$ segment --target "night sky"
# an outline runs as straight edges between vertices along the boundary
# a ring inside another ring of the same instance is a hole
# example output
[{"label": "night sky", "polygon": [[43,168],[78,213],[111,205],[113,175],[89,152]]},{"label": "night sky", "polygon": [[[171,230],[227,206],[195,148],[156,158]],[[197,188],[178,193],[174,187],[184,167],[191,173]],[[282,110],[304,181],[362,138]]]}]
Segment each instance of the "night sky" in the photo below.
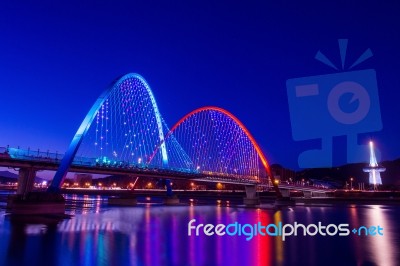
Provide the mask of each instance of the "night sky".
[{"label": "night sky", "polygon": [[[371,138],[375,140],[385,161],[400,157],[399,89],[400,85],[400,5],[398,1],[319,1],[306,3],[283,1],[225,1],[158,1],[65,1],[65,5],[57,1],[12,1],[2,0],[0,6],[0,147],[9,146],[64,152],[88,110],[102,91],[116,78],[130,72],[140,73],[152,88],[162,115],[170,127],[180,118],[193,109],[207,105],[219,106],[232,112],[243,122],[258,141],[271,163],[279,163],[290,168],[298,168],[297,158],[300,152],[319,145],[318,140],[294,141],[292,135],[286,86],[286,79],[336,73],[343,70],[335,70],[314,59],[319,49],[336,65],[340,65],[338,39],[349,39],[346,62],[352,63],[369,47],[374,56],[357,66],[354,70],[375,69],[377,75],[383,130],[360,135],[360,142],[365,143]],[[334,141],[334,165],[345,163],[345,137],[336,137]]]}]

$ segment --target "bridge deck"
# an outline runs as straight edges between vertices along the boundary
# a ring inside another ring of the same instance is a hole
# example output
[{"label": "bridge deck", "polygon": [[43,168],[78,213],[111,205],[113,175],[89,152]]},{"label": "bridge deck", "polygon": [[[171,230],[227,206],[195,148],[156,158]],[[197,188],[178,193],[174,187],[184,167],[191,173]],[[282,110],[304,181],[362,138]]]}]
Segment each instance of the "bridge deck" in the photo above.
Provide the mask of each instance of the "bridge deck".
[{"label": "bridge deck", "polygon": [[[201,182],[207,182],[231,184],[244,185],[256,185],[262,187],[270,187],[266,179],[266,178],[260,180],[254,177],[250,178],[237,175],[232,175],[208,172],[191,172],[180,169],[179,170],[154,168],[144,167],[119,165],[115,166],[110,165],[108,166],[92,164],[88,163],[88,160],[83,160],[79,161],[74,161],[68,172],[85,173],[108,175],[131,175],[137,177],[169,178],[181,180],[189,180]],[[0,167],[21,168],[33,168],[39,170],[45,170],[56,171],[58,168],[61,160],[61,156],[57,159],[46,157],[27,156],[18,158],[13,158],[5,153],[0,153]],[[278,188],[283,189],[316,192],[325,192],[334,191],[334,190],[310,186],[297,186],[290,184],[280,183]]]}]

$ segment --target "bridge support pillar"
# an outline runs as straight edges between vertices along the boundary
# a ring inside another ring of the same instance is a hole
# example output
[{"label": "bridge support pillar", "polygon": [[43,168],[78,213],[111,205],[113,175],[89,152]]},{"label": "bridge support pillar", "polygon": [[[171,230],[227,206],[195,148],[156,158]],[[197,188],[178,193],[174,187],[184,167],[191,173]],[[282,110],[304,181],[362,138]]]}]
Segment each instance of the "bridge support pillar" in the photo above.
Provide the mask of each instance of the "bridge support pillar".
[{"label": "bridge support pillar", "polygon": [[246,185],[245,188],[246,193],[246,197],[243,200],[244,204],[247,206],[253,206],[258,205],[260,204],[260,200],[258,194],[257,196],[256,187],[255,185]]},{"label": "bridge support pillar", "polygon": [[276,199],[275,204],[277,206],[290,206],[295,205],[295,201],[291,198],[290,197],[290,189],[281,188],[280,190],[282,197]]},{"label": "bridge support pillar", "polygon": [[319,198],[323,197],[321,198],[326,197],[328,196],[327,193],[323,192],[313,192],[312,196],[315,197],[321,197]]},{"label": "bridge support pillar", "polygon": [[20,168],[18,181],[17,194],[9,196],[7,200],[7,212],[13,215],[42,215],[44,214],[59,215],[63,216],[65,212],[65,199],[60,193],[34,192],[33,191],[34,180],[36,175],[36,170],[32,167],[27,168]]},{"label": "bridge support pillar", "polygon": [[19,173],[17,190],[17,194],[20,195],[24,195],[33,190],[34,180],[36,175],[36,171],[34,168],[30,167],[31,168],[20,168]]},{"label": "bridge support pillar", "polygon": [[167,190],[167,197],[172,197],[173,195],[171,181],[170,179],[166,179],[165,181],[165,185]]},{"label": "bridge support pillar", "polygon": [[281,193],[283,198],[289,198],[290,196],[290,190],[288,189],[280,189]]},{"label": "bridge support pillar", "polygon": [[313,192],[311,191],[303,191],[304,197],[305,198],[312,198],[313,196]]},{"label": "bridge support pillar", "polygon": [[164,200],[164,204],[167,205],[176,205],[180,203],[180,202],[179,198],[175,195],[173,193],[172,189],[171,180],[169,179],[165,179],[165,184],[167,191],[167,196]]}]

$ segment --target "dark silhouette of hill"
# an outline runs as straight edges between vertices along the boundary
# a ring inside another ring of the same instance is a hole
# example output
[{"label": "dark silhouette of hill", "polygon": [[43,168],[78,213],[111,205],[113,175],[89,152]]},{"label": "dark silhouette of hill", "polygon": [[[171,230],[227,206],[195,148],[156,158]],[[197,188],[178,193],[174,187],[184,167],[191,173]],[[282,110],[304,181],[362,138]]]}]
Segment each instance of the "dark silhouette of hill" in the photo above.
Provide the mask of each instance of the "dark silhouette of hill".
[{"label": "dark silhouette of hill", "polygon": [[14,178],[12,179],[18,178],[18,174],[12,173],[8,171],[0,171],[0,177],[9,178]]},{"label": "dark silhouette of hill", "polygon": [[[8,171],[0,171],[0,183],[15,182],[17,182],[19,175]],[[35,177],[35,182],[40,182],[47,181],[44,179],[39,177]]]},{"label": "dark silhouette of hill", "polygon": [[[341,182],[343,184],[350,181],[350,178],[353,177],[354,184],[363,182],[368,184],[368,173],[363,172],[363,168],[368,166],[368,164],[362,163],[357,163],[355,164],[349,164],[337,167],[329,168],[320,168],[306,169],[301,171],[297,173],[297,179],[316,179],[321,180]],[[378,165],[387,168],[385,172],[381,173],[382,181],[384,185],[391,185],[400,186],[400,158],[392,161],[384,161]]]}]

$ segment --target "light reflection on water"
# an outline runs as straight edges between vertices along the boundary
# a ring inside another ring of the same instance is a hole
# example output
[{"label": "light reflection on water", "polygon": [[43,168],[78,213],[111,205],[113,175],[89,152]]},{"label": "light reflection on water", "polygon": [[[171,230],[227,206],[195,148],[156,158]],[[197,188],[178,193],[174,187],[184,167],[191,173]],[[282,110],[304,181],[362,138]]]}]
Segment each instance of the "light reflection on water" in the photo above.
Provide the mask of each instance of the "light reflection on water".
[{"label": "light reflection on water", "polygon": [[[394,245],[395,242],[399,243],[400,239],[392,237],[399,233],[397,226],[393,226],[393,223],[398,225],[398,215],[396,220],[394,219],[389,220],[388,212],[391,212],[391,210],[384,207],[376,206],[370,206],[364,215],[365,215],[365,220],[371,221],[371,225],[377,226],[380,225],[384,230],[384,237],[364,237],[365,244],[361,246],[366,248],[364,251],[375,258],[375,262],[379,265],[389,265],[396,260],[396,256],[398,259],[399,246]],[[397,265],[400,265],[400,260],[397,260]],[[393,241],[388,241],[391,237]]]},{"label": "light reflection on water", "polygon": [[[108,207],[105,199],[99,196],[75,196],[68,196],[68,213],[73,214],[72,218],[45,224],[22,221],[15,221],[4,214],[4,210],[0,210],[0,265],[33,265],[37,264],[56,265],[396,265],[400,260],[400,237],[397,227],[397,219],[400,215],[399,207],[393,206],[282,207],[279,211],[269,207],[265,209],[247,209],[234,206],[168,206],[145,204],[134,207]],[[379,225],[384,228],[384,236],[356,236],[352,234],[346,237],[300,236],[287,238],[284,242],[279,237],[255,236],[251,241],[246,241],[244,236],[231,237],[227,236],[187,236],[187,224],[192,219],[197,219],[196,223],[228,224],[236,222],[254,224],[260,222],[264,225],[272,223],[291,223],[316,224],[320,221],[324,224],[348,223],[352,227]]]}]

